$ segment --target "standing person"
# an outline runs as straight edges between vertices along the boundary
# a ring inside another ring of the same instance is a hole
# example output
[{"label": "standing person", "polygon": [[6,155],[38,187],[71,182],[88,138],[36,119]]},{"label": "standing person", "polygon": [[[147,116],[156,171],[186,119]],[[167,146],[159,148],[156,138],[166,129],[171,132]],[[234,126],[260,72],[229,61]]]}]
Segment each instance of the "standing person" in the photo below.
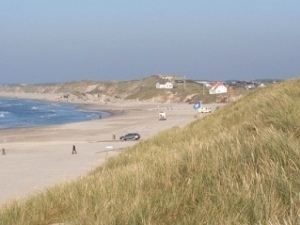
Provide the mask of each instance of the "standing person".
[{"label": "standing person", "polygon": [[6,153],[5,148],[2,148],[2,155],[6,155]]},{"label": "standing person", "polygon": [[76,147],[77,146],[73,145],[72,150],[72,154],[77,154]]}]

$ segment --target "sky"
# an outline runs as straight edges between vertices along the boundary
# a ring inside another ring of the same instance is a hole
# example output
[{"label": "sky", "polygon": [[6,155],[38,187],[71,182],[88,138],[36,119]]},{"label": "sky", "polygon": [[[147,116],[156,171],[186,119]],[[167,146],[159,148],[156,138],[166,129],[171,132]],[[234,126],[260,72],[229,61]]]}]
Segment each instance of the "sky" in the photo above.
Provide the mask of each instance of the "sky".
[{"label": "sky", "polygon": [[0,83],[36,83],[84,80],[127,80],[139,78],[154,74],[172,74],[183,75],[191,79],[206,79],[215,80],[238,79],[249,80],[261,78],[278,78],[282,79],[300,75],[300,0],[180,0],[108,0],[0,0]]}]

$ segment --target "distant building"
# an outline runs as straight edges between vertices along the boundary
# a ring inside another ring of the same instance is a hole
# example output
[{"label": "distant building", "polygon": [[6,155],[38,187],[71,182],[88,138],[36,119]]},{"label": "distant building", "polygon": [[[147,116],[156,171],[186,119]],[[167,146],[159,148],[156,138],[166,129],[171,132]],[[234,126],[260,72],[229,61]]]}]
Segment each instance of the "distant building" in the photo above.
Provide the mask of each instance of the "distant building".
[{"label": "distant building", "polygon": [[175,83],[180,84],[182,84],[186,81],[182,80],[175,80]]},{"label": "distant building", "polygon": [[248,84],[244,87],[247,89],[254,89],[255,87],[255,85],[253,84]]},{"label": "distant building", "polygon": [[173,83],[169,82],[162,83],[158,82],[156,84],[156,89],[173,89],[174,85],[173,87]]},{"label": "distant building", "polygon": [[209,90],[209,94],[224,94],[228,92],[228,88],[225,86],[223,82],[215,82],[217,83],[213,84]]},{"label": "distant building", "polygon": [[211,82],[207,81],[195,81],[196,83],[201,84],[208,88],[211,88],[212,86]]},{"label": "distant building", "polygon": [[267,86],[263,83],[261,83],[261,85],[260,83],[258,87],[263,88]]},{"label": "distant building", "polygon": [[173,75],[159,75],[159,76],[161,79],[171,81],[175,79],[175,76]]}]

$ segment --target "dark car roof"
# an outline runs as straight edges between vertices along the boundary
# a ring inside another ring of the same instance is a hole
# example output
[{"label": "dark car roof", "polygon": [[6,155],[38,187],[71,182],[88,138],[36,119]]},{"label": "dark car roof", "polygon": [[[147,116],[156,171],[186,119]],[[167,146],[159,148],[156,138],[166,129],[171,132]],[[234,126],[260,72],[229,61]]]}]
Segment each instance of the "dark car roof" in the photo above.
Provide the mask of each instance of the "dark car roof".
[{"label": "dark car roof", "polygon": [[125,134],[128,135],[140,135],[137,133],[127,133],[129,134]]}]

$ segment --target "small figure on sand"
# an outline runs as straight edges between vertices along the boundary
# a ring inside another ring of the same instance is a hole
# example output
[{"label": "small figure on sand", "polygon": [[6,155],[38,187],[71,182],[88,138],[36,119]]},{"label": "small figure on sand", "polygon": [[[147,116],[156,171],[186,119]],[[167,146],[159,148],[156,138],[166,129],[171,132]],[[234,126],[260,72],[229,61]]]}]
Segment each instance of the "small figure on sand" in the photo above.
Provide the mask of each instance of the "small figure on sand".
[{"label": "small figure on sand", "polygon": [[72,150],[72,154],[77,154],[76,146],[74,145],[73,144]]},{"label": "small figure on sand", "polygon": [[6,155],[6,153],[5,148],[2,148],[2,155]]}]

